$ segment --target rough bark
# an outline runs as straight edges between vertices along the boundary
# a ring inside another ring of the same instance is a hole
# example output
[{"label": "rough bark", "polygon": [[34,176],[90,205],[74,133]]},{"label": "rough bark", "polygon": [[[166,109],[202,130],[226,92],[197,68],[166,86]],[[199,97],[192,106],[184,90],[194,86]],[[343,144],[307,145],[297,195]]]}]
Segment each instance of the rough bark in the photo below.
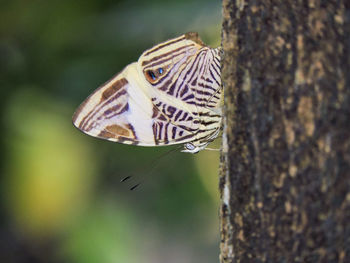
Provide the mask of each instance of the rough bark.
[{"label": "rough bark", "polygon": [[293,0],[267,1],[223,0],[223,40],[222,79],[224,84],[225,106],[222,164],[220,180],[221,202],[221,262],[350,262],[350,5],[349,1]]}]

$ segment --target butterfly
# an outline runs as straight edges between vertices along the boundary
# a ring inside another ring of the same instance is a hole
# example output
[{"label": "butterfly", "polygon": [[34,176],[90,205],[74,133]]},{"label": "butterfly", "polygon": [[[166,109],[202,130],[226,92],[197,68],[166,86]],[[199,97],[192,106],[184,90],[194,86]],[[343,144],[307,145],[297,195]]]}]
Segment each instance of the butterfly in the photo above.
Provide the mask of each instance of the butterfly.
[{"label": "butterfly", "polygon": [[119,73],[92,93],[78,108],[73,116],[73,124],[84,133],[96,137],[119,143],[144,146],[158,146],[178,144],[184,144],[183,152],[196,153],[204,148],[219,135],[222,117],[221,108],[222,94],[220,60],[220,48],[210,48],[203,43],[197,33],[190,32],[157,45],[145,51],[136,62],[129,64]]}]

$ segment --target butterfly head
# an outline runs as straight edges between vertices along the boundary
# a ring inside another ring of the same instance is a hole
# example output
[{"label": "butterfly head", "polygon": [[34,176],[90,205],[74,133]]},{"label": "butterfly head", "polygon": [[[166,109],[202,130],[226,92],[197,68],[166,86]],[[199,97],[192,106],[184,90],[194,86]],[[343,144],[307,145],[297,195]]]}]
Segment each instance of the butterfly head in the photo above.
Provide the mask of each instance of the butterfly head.
[{"label": "butterfly head", "polygon": [[186,152],[191,153],[195,154],[193,153],[198,153],[200,150],[200,148],[195,146],[194,144],[190,143],[185,143],[184,145],[184,149],[180,152]]},{"label": "butterfly head", "polygon": [[198,144],[195,142],[191,143],[191,142],[184,144],[184,149],[180,151],[183,152],[195,154],[202,150],[206,148],[206,146],[210,143],[208,142]]}]

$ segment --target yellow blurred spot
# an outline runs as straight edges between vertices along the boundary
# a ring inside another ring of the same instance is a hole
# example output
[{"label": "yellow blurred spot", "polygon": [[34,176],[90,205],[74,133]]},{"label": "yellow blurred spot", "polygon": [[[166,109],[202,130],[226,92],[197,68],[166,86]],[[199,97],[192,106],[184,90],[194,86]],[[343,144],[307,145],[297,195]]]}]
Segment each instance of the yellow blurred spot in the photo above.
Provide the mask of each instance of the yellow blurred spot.
[{"label": "yellow blurred spot", "polygon": [[6,115],[7,119],[5,135],[8,142],[7,146],[8,150],[6,175],[3,187],[6,196],[7,206],[17,225],[19,230],[35,236],[43,236],[53,234],[61,229],[78,214],[87,202],[95,171],[95,164],[89,148],[82,135],[73,128],[70,114],[64,114],[64,106],[32,91],[26,91],[18,94],[10,101]]}]

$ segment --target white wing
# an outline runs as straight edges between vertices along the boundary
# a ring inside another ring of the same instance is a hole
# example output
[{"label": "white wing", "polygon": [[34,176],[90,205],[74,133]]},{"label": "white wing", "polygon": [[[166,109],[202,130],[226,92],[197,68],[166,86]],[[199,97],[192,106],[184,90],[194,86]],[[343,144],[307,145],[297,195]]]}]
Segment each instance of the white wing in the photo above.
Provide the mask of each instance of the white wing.
[{"label": "white wing", "polygon": [[218,49],[211,49],[203,44],[196,33],[188,33],[177,38],[172,39],[158,45],[144,52],[138,61],[129,65],[111,80],[97,90],[82,103],[73,116],[73,124],[84,132],[92,136],[123,143],[147,146],[166,145],[184,143],[188,151],[194,153],[202,149],[217,136],[221,123],[221,112],[219,108],[221,97],[220,66],[220,59]]},{"label": "white wing", "polygon": [[97,90],[82,103],[73,116],[73,122],[75,126],[85,133],[92,136],[122,143],[149,146],[184,143],[193,140],[193,133],[198,129],[199,125],[190,121],[186,121],[183,117],[186,113],[180,114],[176,122],[171,122],[168,116],[173,115],[173,112],[164,112],[165,104],[158,108],[147,94],[146,89],[139,84],[137,74],[136,63],[132,63],[123,70],[123,71]]}]

